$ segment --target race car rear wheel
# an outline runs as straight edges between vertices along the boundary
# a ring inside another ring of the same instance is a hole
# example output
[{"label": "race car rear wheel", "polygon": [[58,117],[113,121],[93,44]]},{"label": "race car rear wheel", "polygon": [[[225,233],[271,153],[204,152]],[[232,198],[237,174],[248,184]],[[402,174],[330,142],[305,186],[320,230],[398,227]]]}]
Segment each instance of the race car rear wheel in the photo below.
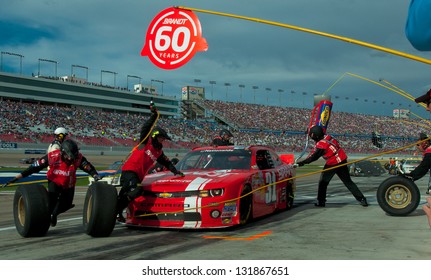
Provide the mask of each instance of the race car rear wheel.
[{"label": "race car rear wheel", "polygon": [[83,218],[83,224],[87,234],[93,237],[106,237],[110,235],[115,227],[116,217],[117,191],[115,187],[104,182],[96,182],[88,187],[84,203]]},{"label": "race car rear wheel", "polygon": [[393,176],[388,178],[381,183],[377,190],[377,199],[378,203],[383,210],[388,214],[394,216],[405,216],[409,214],[414,211],[418,207],[420,200],[420,192],[416,184],[411,180],[402,176]]},{"label": "race car rear wheel", "polygon": [[242,190],[241,195],[239,209],[240,220],[240,224],[242,225],[246,224],[251,221],[253,217],[252,212],[252,207],[253,195],[250,190],[252,190],[250,185],[246,185]]},{"label": "race car rear wheel", "polygon": [[288,210],[292,209],[294,201],[294,191],[292,185],[289,181],[286,187],[286,208],[284,209]]},{"label": "race car rear wheel", "polygon": [[47,232],[50,226],[49,200],[47,191],[43,185],[25,185],[17,188],[15,192],[13,205],[13,209],[15,226],[19,234],[23,237],[37,237],[44,236]]}]

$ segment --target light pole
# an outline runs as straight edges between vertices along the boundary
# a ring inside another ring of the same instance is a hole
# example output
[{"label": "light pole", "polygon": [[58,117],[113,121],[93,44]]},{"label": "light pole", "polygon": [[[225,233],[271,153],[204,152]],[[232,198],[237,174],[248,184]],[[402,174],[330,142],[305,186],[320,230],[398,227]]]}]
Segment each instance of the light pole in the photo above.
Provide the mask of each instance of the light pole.
[{"label": "light pole", "polygon": [[216,81],[209,81],[209,82],[211,85],[211,99],[214,100],[213,95],[213,87],[215,83],[216,85]]},{"label": "light pole", "polygon": [[254,94],[254,104],[256,104],[256,90],[260,87],[256,86],[252,86],[252,87]]},{"label": "light pole", "polygon": [[142,78],[138,76],[131,75],[127,75],[127,90],[129,90],[129,78],[137,78],[139,80],[139,84],[141,84],[141,80]]},{"label": "light pole", "polygon": [[266,88],[264,89],[268,92],[267,97],[267,104],[269,107],[269,93],[271,90],[271,88]]},{"label": "light pole", "polygon": [[112,71],[102,70],[101,69],[101,73],[100,84],[103,85],[102,80],[103,73],[109,73],[114,75],[114,88],[116,85],[116,77],[117,73]]},{"label": "light pole", "polygon": [[302,101],[303,99],[303,108],[305,108],[305,97],[307,94],[307,92],[302,92],[303,97]]},{"label": "light pole", "polygon": [[240,84],[239,86],[240,90],[240,102],[242,102],[242,98],[243,88],[245,88],[245,85]]},{"label": "light pole", "polygon": [[232,85],[229,83],[224,83],[224,84],[226,87],[226,97],[225,101],[227,101],[228,95],[228,87]]},{"label": "light pole", "polygon": [[[162,96],[163,94],[163,87],[164,81],[160,80],[157,80],[153,79],[151,80],[151,84],[152,86],[152,82],[156,82],[161,83],[162,89]],[[149,89],[152,90],[152,88]]]},{"label": "light pole", "polygon": [[281,93],[285,91],[281,89],[278,89],[279,97],[279,106],[281,106]]},{"label": "light pole", "polygon": [[57,79],[57,68],[58,62],[53,60],[43,59],[39,58],[38,61],[38,77],[40,74],[40,67],[41,61],[46,62],[53,63],[55,66],[55,76]]},{"label": "light pole", "polygon": [[1,63],[0,63],[1,65],[0,70],[3,71],[3,55],[5,55],[16,56],[20,58],[20,73],[22,76],[22,58],[24,57],[23,55],[9,52],[3,52],[2,50],[1,55]]},{"label": "light pole", "polygon": [[71,65],[71,79],[73,80],[75,74],[74,73],[74,68],[80,68],[85,70],[86,72],[86,82],[88,82],[88,67],[79,65]]}]

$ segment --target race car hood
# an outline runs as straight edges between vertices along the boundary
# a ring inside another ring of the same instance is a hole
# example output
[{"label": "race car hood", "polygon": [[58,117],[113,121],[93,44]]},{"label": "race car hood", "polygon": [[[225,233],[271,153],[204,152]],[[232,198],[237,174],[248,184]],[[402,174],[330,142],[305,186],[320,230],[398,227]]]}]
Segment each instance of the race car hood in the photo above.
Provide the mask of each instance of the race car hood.
[{"label": "race car hood", "polygon": [[217,170],[215,171],[196,171],[184,172],[184,177],[173,175],[170,171],[154,173],[146,176],[142,183],[144,190],[155,192],[163,192],[167,191],[174,192],[183,191],[191,189],[196,190],[227,187],[232,184],[239,184],[252,174],[250,171],[245,171]]}]

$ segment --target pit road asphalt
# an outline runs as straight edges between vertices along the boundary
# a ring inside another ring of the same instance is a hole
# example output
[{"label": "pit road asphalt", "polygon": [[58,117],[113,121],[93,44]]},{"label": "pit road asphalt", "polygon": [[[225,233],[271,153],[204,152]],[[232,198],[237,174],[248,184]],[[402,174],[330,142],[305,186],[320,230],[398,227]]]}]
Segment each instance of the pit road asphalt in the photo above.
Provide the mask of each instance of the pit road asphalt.
[{"label": "pit road asphalt", "polygon": [[[75,198],[75,208],[59,216],[58,226],[50,228],[46,236],[37,238],[23,238],[17,232],[14,226],[12,205],[13,201],[13,191],[0,191],[0,259],[7,260],[48,260],[52,259],[63,260],[108,260],[136,260],[140,259],[153,260],[341,260],[426,260],[431,259],[431,231],[421,205],[411,215],[404,217],[388,216],[377,204],[375,196],[377,186],[387,176],[373,177],[357,177],[353,178],[368,199],[370,207],[361,207],[338,179],[334,178],[329,186],[327,208],[317,208],[313,206],[318,175],[298,179],[297,193],[293,209],[279,213],[254,221],[248,225],[233,229],[213,230],[185,230],[135,229],[117,224],[111,236],[106,238],[92,238],[85,234],[82,225],[82,210],[86,187],[77,188]],[[422,195],[421,204],[425,203],[425,188],[420,186]],[[420,180],[419,185],[425,186],[425,180]]]}]

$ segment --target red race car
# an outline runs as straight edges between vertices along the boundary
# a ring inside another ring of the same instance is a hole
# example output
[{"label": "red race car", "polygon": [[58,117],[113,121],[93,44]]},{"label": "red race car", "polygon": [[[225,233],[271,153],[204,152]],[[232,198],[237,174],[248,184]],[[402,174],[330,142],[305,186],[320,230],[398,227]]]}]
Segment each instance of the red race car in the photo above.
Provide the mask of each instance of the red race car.
[{"label": "red race car", "polygon": [[267,215],[279,210],[290,209],[292,206],[296,187],[294,177],[296,173],[293,164],[293,154],[279,156],[275,151],[268,147],[260,146],[239,147],[235,146],[226,146],[222,147],[204,147],[193,149],[175,166],[184,173],[184,177],[175,176],[169,171],[147,175],[142,183],[144,194],[130,203],[126,211],[126,225],[133,226],[168,228],[187,228],[187,229],[228,227],[246,223],[255,218]]}]

